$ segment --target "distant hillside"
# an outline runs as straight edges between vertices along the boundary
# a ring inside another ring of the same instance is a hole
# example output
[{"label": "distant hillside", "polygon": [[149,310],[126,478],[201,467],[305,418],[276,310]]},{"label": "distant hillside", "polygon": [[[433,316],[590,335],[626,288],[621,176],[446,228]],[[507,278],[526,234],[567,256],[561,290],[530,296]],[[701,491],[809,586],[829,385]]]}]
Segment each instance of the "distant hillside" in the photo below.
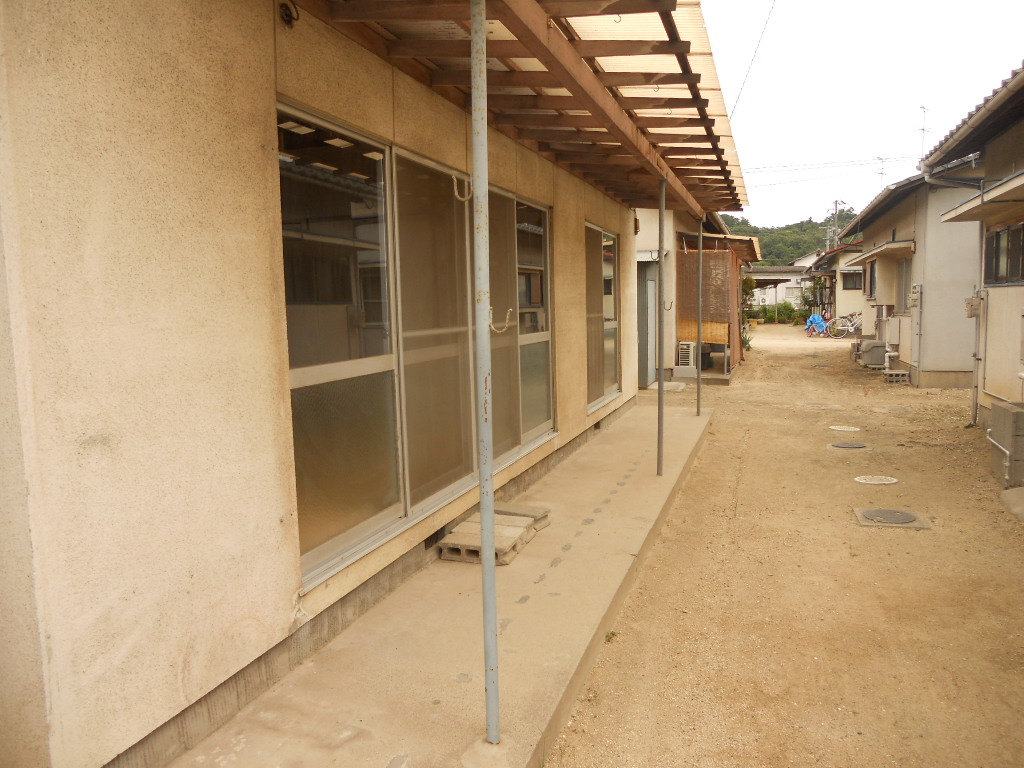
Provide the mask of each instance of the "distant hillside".
[{"label": "distant hillside", "polygon": [[[770,264],[785,264],[811,252],[825,247],[827,227],[832,226],[831,216],[819,222],[808,220],[778,227],[757,227],[744,218],[738,218],[722,213],[722,218],[733,234],[757,236],[760,240],[763,263]],[[853,220],[856,214],[852,207],[839,210],[838,225],[840,229]]]}]

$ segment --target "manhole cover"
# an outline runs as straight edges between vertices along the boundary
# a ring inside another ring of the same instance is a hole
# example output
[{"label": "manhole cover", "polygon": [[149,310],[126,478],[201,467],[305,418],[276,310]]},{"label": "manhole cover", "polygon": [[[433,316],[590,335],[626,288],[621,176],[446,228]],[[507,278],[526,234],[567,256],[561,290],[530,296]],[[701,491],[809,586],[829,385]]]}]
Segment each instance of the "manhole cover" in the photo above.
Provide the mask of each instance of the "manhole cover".
[{"label": "manhole cover", "polygon": [[857,431],[861,431],[860,428],[852,426],[833,425],[829,427],[830,430],[839,431],[851,431],[849,432]]},{"label": "manhole cover", "polygon": [[868,526],[924,530],[931,529],[930,524],[915,513],[908,510],[878,509],[854,508],[854,512],[858,523],[862,526]]},{"label": "manhole cover", "polygon": [[896,478],[885,476],[859,476],[854,478],[856,482],[868,484],[893,484],[899,482]]},{"label": "manhole cover", "polygon": [[889,509],[871,509],[863,512],[864,517],[872,521],[891,524],[903,524],[913,522],[917,520],[917,516],[909,511]]},{"label": "manhole cover", "polygon": [[836,448],[853,449],[863,449],[867,447],[866,444],[855,442],[838,442],[831,445]]}]

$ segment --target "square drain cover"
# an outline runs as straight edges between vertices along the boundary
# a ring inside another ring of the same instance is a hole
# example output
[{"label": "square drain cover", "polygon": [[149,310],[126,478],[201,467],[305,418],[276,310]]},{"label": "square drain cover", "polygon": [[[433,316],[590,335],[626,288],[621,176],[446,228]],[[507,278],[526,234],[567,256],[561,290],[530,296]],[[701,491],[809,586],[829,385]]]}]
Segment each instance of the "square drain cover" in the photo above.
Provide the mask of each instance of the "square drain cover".
[{"label": "square drain cover", "polygon": [[930,529],[930,525],[915,512],[907,510],[880,509],[855,508],[854,512],[860,525],[864,526],[893,527],[917,529]]}]

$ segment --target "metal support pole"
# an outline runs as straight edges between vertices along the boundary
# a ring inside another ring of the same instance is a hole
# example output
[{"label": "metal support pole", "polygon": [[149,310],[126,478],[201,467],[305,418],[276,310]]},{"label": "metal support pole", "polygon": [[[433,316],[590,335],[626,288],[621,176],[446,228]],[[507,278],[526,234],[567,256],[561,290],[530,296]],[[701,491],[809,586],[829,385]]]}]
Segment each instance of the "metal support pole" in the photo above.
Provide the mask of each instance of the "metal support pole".
[{"label": "metal support pole", "polygon": [[490,342],[491,314],[489,261],[489,190],[486,65],[486,0],[471,0],[472,179],[473,193],[475,320],[475,354],[481,534],[481,545],[487,739],[492,745],[500,742],[499,705],[493,472],[492,465],[493,443],[493,425],[491,419],[491,349]]},{"label": "metal support pole", "polygon": [[703,335],[703,238],[704,216],[702,215],[699,222],[698,243],[698,303],[697,355],[698,359],[696,367],[697,398],[696,407],[696,415],[700,417],[701,411],[702,387],[702,357]]},{"label": "metal support pole", "polygon": [[664,261],[666,254],[664,246],[664,233],[666,202],[666,188],[667,182],[664,178],[660,180],[659,203],[659,220],[657,278],[657,288],[658,304],[656,316],[657,338],[656,360],[658,384],[658,429],[657,476],[663,476],[664,450],[664,406],[665,402],[664,381]]}]

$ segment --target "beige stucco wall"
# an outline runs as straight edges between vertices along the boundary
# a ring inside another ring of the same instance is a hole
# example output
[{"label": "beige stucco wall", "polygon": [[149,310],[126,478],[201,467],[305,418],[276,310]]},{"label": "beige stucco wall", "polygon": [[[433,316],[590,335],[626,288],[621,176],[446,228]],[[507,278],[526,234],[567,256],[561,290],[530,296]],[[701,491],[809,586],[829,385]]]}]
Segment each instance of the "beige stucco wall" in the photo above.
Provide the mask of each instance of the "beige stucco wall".
[{"label": "beige stucco wall", "polygon": [[[0,616],[0,679],[4,680],[0,701],[0,721],[3,725],[0,743],[5,762],[13,768],[47,765],[49,760],[45,684],[42,663],[42,635],[39,620],[37,591],[34,582],[28,489],[23,452],[22,425],[16,382],[15,359],[6,279],[5,238],[5,215],[11,189],[2,181],[9,177],[9,125],[4,70],[0,68],[0,564]],[[0,32],[3,28],[3,11],[0,7]]]},{"label": "beige stucco wall", "polygon": [[[13,0],[2,5],[3,75],[6,81],[0,199],[12,345],[0,345],[0,371],[13,380],[18,403],[3,397],[5,425],[0,453],[23,473],[25,495],[4,476],[4,502],[13,497],[14,555],[0,577],[4,606],[21,603],[32,623],[32,596],[25,586],[26,557],[32,557],[45,663],[29,676],[44,678],[53,766],[97,766],[112,758],[279,640],[290,627],[298,574],[276,180],[272,9],[243,0],[226,0],[211,5],[35,2]],[[36,697],[28,697],[26,734],[39,729]],[[5,722],[5,765],[41,765],[30,753],[13,764]],[[13,646],[33,665],[29,626]]]}]

